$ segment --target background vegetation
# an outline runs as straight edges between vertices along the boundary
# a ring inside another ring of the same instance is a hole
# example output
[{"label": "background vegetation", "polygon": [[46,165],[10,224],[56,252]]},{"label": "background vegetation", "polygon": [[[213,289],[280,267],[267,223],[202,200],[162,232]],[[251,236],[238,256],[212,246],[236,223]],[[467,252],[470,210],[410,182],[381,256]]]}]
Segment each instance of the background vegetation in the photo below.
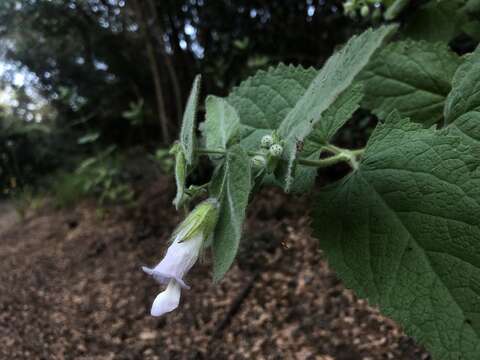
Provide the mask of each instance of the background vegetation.
[{"label": "background vegetation", "polygon": [[[176,1],[128,0],[31,0],[21,1],[7,0],[0,3],[1,98],[0,119],[0,186],[2,197],[26,186],[43,187],[53,185],[50,174],[61,172],[54,184],[64,192],[64,188],[78,188],[79,179],[68,179],[65,174],[95,166],[108,175],[118,172],[118,153],[144,152],[145,157],[170,144],[177,134],[184,106],[195,74],[202,73],[204,77],[202,93],[226,94],[227,90],[256,70],[280,62],[319,66],[338,44],[343,43],[362,23],[352,21],[342,15],[341,1],[223,1],[207,2],[203,0]],[[104,160],[117,155],[117,161]],[[84,184],[84,188],[92,188],[91,184]]]},{"label": "background vegetation", "polygon": [[[27,194],[42,189],[54,189],[60,194],[69,194],[69,199],[60,199],[60,203],[68,203],[84,193],[99,194],[101,201],[132,199],[131,191],[124,186],[146,172],[138,171],[132,175],[126,173],[124,165],[140,158],[151,168],[153,160],[167,171],[169,160],[165,150],[176,137],[188,94],[195,74],[203,73],[202,94],[226,95],[227,91],[260,68],[281,62],[319,68],[326,58],[352,35],[378,21],[374,16],[345,16],[342,1],[328,0],[245,1],[165,0],[4,0],[0,5],[0,196],[22,196],[23,189],[28,189]],[[452,37],[452,45],[460,52],[471,50],[475,43],[458,30],[454,19],[447,24],[429,24],[436,28],[441,27],[445,31],[425,33],[424,38],[435,36]],[[412,2],[400,15],[401,21],[418,12],[427,1]],[[363,133],[356,128],[346,141],[362,141]],[[419,18],[408,25],[415,28],[415,34],[422,33]],[[362,124],[370,124],[368,117]]]}]

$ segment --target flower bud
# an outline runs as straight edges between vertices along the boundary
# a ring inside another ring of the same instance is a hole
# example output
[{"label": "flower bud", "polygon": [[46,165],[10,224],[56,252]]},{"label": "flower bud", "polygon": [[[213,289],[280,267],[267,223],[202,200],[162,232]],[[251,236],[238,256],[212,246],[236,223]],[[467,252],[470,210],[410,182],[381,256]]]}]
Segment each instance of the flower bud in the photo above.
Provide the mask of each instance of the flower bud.
[{"label": "flower bud", "polygon": [[270,148],[269,150],[270,154],[274,157],[280,157],[282,155],[283,151],[283,147],[281,145],[277,144],[273,144]]},{"label": "flower bud", "polygon": [[261,142],[261,147],[264,148],[268,149],[273,143],[273,137],[270,135],[266,135],[262,137]]},{"label": "flower bud", "polygon": [[345,14],[348,15],[354,12],[355,8],[355,4],[351,1],[346,1],[343,5]]},{"label": "flower bud", "polygon": [[261,169],[265,168],[267,162],[265,156],[261,155],[255,155],[251,160],[253,168],[256,169]]},{"label": "flower bud", "polygon": [[366,17],[370,14],[370,10],[368,6],[369,5],[365,5],[361,7],[360,13],[362,17]]}]

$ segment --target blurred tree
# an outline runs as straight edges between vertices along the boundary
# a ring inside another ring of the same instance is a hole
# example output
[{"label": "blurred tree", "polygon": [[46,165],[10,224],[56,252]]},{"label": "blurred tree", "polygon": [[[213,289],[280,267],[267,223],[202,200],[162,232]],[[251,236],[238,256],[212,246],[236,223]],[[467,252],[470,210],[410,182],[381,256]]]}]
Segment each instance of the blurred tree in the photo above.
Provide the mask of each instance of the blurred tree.
[{"label": "blurred tree", "polygon": [[[258,69],[280,62],[320,66],[338,44],[344,43],[349,36],[364,25],[342,16],[341,0],[287,0],[280,2],[257,0],[248,1],[162,0],[4,0],[0,2],[0,75],[0,90],[9,89],[15,93],[16,101],[7,103],[11,117],[23,126],[35,121],[48,122],[50,133],[45,139],[43,153],[61,150],[64,157],[81,154],[88,156],[114,144],[119,150],[138,145],[154,148],[161,143],[168,145],[175,137],[192,80],[197,73],[205,74],[202,94],[211,93],[223,95],[233,86]],[[24,150],[20,165],[36,163],[30,150]],[[132,121],[130,116],[135,109],[133,104],[141,104],[141,121]],[[51,169],[52,160],[44,157],[46,169]],[[49,104],[48,108],[38,106],[39,102]],[[30,143],[20,141],[16,138],[16,145]],[[25,78],[17,85],[16,77]]]},{"label": "blurred tree", "polygon": [[142,134],[137,129],[127,129],[129,123],[118,121],[130,102],[144,99],[146,119],[143,125],[148,128],[152,140],[158,140],[159,135],[165,144],[170,142],[181,118],[189,87],[195,73],[200,72],[206,73],[206,85],[209,92],[225,93],[227,89],[257,68],[281,61],[317,65],[355,30],[341,14],[339,1],[290,0],[279,2],[259,1],[241,1],[167,0],[163,1],[143,0],[7,0],[0,3],[0,34],[3,46],[7,48],[6,60],[25,68],[38,78],[39,92],[56,107],[61,122],[75,124],[79,131],[90,131],[93,127],[101,132],[103,141],[120,143],[147,140],[130,135],[131,130],[137,135]]}]

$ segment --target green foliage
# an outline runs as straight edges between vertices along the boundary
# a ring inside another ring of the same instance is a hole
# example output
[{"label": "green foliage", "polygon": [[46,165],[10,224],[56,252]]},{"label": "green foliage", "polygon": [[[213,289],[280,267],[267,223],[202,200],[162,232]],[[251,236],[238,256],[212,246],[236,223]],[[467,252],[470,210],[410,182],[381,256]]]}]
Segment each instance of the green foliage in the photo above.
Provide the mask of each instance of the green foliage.
[{"label": "green foliage", "polygon": [[[281,65],[257,72],[223,98],[211,96],[199,107],[201,77],[196,76],[183,115],[179,142],[173,146],[177,192],[174,202],[177,209],[186,208],[198,197],[208,195],[221,203],[211,243],[214,261],[214,279],[219,281],[232,264],[237,252],[248,202],[257,189],[266,184],[279,186],[288,192],[311,192],[317,171],[343,162],[351,167],[348,176],[319,193],[315,208],[315,231],[330,260],[347,284],[395,319],[440,359],[475,360],[480,352],[480,286],[479,212],[480,150],[479,50],[462,59],[446,45],[463,31],[475,39],[480,11],[478,0],[424,1],[384,0],[385,19],[400,19],[402,40],[380,49],[398,26],[381,26],[355,37],[326,61],[320,72],[308,66],[321,60],[353,30],[329,0],[312,22],[329,11],[335,19],[333,31],[326,36],[312,36],[313,41],[301,42],[296,31],[261,32],[267,22],[297,28],[278,14],[306,8],[308,2],[291,1],[239,7],[213,2],[177,2],[179,12],[152,2],[118,5],[108,1],[91,8],[91,2],[62,2],[32,1],[18,7],[8,3],[0,5],[3,39],[14,43],[15,51],[8,59],[27,68],[38,77],[40,95],[54,103],[61,129],[87,152],[114,142],[124,147],[145,140],[157,140],[159,127],[166,133],[182,118],[180,108],[188,92],[182,81],[191,78],[194,70],[213,74],[206,87],[218,88],[220,94],[246,72],[269,63],[280,55],[282,59],[293,59],[306,67]],[[131,201],[133,194],[121,157],[111,148],[82,162],[75,172],[61,175],[56,186],[57,202],[65,207],[88,195],[97,198],[100,204]],[[340,149],[334,136],[354,115],[363,99],[363,106],[382,119],[365,149]],[[8,177],[1,172],[2,179],[15,185],[14,165],[25,144],[34,144],[33,132],[25,129],[0,140],[0,159],[8,158]],[[215,168],[211,181],[186,188],[187,175],[194,175],[200,155],[208,155]],[[376,0],[347,1],[352,16],[362,15],[362,27],[381,13]],[[197,114],[205,109],[201,144],[197,139]],[[473,48],[471,38],[452,48],[462,54]],[[161,165],[173,167],[164,150],[156,153]],[[295,51],[305,42],[310,60]],[[444,117],[447,126],[439,131],[431,127]],[[251,8],[262,19],[252,22]],[[295,39],[295,46],[284,46],[288,38]],[[186,34],[186,24],[195,29],[195,34]],[[309,51],[319,42],[322,51]],[[236,22],[226,23],[224,18],[235,18]],[[25,204],[33,197],[25,192]],[[266,23],[261,13],[271,16]],[[19,31],[9,30],[14,24]]]},{"label": "green foliage", "polygon": [[241,143],[244,148],[248,150],[253,150],[257,148],[262,137],[270,133],[277,128],[287,114],[295,105],[299,99],[304,93],[317,73],[313,68],[304,69],[302,66],[287,66],[282,63],[275,67],[271,67],[266,71],[260,70],[253,76],[244,81],[237,87],[232,90],[227,98],[227,100],[236,110],[240,117],[240,121],[243,126],[241,130]]},{"label": "green foliage", "polygon": [[392,110],[397,110],[402,114],[409,117],[413,120],[429,126],[443,118],[443,108],[445,100],[451,88],[452,78],[461,62],[460,57],[451,51],[445,44],[439,43],[434,44],[421,41],[413,41],[409,40],[391,44],[383,49],[371,62],[361,75],[361,79],[365,84],[365,98],[362,105],[371,110],[381,119],[385,119]]},{"label": "green foliage", "polygon": [[[326,111],[322,120],[317,123],[312,133],[305,139],[304,147],[299,156],[311,160],[315,160],[319,159],[323,147],[329,144],[332,138],[337,132],[353,114],[358,108],[363,95],[363,87],[359,84],[355,84],[343,93],[340,96]],[[308,191],[313,187],[317,173],[317,169],[312,167],[297,165],[295,171],[291,192],[296,193],[303,193]]]},{"label": "green foliage", "polygon": [[187,166],[185,156],[179,145],[180,144],[175,144],[169,153],[174,154],[175,158],[175,165],[174,169],[177,193],[173,201],[174,206],[178,210],[183,203],[185,194],[185,185],[187,174]]},{"label": "green foliage", "polygon": [[122,113],[122,117],[129,121],[132,126],[141,126],[144,122],[144,101],[145,100],[141,99],[137,102],[130,102],[129,107],[130,108]]},{"label": "green foliage", "polygon": [[252,185],[250,160],[246,152],[238,145],[231,147],[226,155],[224,161],[216,170],[212,182],[210,190],[210,194],[220,200],[220,205],[219,216],[212,243],[214,263],[213,271],[214,280],[220,280],[233,262],[236,255],[241,237],[246,208],[248,204],[249,196]]},{"label": "green foliage", "polygon": [[279,135],[285,139],[285,158],[288,162],[283,175],[285,183],[284,190],[289,191],[292,183],[295,160],[297,155],[297,145],[309,135],[326,110],[333,104],[338,97],[351,86],[355,78],[367,64],[370,58],[386,39],[397,28],[394,26],[385,26],[374,31],[368,30],[357,37],[353,37],[343,48],[329,59],[292,110],[288,114],[279,126]]},{"label": "green foliage", "polygon": [[95,132],[93,133],[89,133],[81,137],[77,140],[77,143],[80,145],[89,144],[87,143],[92,143],[98,140],[100,136],[100,134],[99,132]]},{"label": "green foliage", "polygon": [[20,188],[26,185],[33,185],[37,183],[40,176],[44,175],[53,168],[59,160],[56,157],[57,153],[55,147],[51,146],[50,140],[52,137],[50,128],[46,125],[26,122],[12,114],[7,114],[0,106],[0,192],[0,196],[14,193]]},{"label": "green foliage", "polygon": [[158,148],[155,152],[153,156],[153,160],[157,163],[159,167],[162,172],[167,174],[173,172],[175,164],[175,162],[172,158],[171,154],[171,150],[163,148]]},{"label": "green foliage", "polygon": [[354,84],[341,94],[329,108],[325,112],[321,120],[315,126],[313,131],[306,140],[306,148],[320,148],[321,146],[329,144],[332,139],[337,132],[353,114],[359,107],[364,93],[362,84]]},{"label": "green foliage", "polygon": [[70,208],[74,206],[80,202],[86,195],[84,189],[84,185],[88,180],[87,176],[83,174],[78,174],[65,172],[57,174],[55,179],[52,185],[52,189],[54,200],[54,205],[59,208]]},{"label": "green foliage", "polygon": [[432,42],[437,42],[442,41],[448,43],[461,32],[461,28],[466,19],[462,10],[463,0],[434,0],[428,2],[414,12],[408,20],[406,28],[403,32],[406,36],[416,40],[424,40]]},{"label": "green foliage", "polygon": [[476,0],[467,0],[462,10],[465,15],[464,20],[462,24],[462,30],[476,41],[480,41],[480,1]]},{"label": "green foliage", "polygon": [[99,205],[103,206],[108,204],[117,203],[130,204],[133,200],[134,194],[123,168],[123,161],[122,157],[114,153],[115,147],[110,147],[96,156],[85,159],[79,165],[74,172],[59,173],[53,185],[53,189],[56,205],[61,208],[70,207],[76,204],[82,199],[88,197],[94,197]]},{"label": "green foliage", "polygon": [[228,146],[233,138],[237,136],[240,125],[239,117],[234,107],[230,105],[227,101],[220,97],[210,96],[206,100],[206,119],[205,124],[206,142],[206,146],[211,149],[216,149],[225,150]]},{"label": "green foliage", "polygon": [[188,165],[192,164],[194,159],[194,155],[195,137],[197,108],[198,104],[198,99],[200,91],[201,81],[201,76],[197,75],[192,86],[192,87],[185,110],[180,134],[180,143],[184,152],[185,159]]},{"label": "green foliage", "polygon": [[480,319],[478,312],[480,289],[480,225],[477,218],[480,208],[478,158],[479,148],[470,148],[445,130],[425,129],[393,114],[376,129],[370,140],[360,169],[345,179],[322,191],[317,198],[314,219],[315,233],[330,262],[345,282],[361,296],[368,298],[371,304],[379,304],[383,312],[400,322],[409,334],[417,338],[439,359],[476,359],[480,351]]},{"label": "green foliage", "polygon": [[480,92],[480,47],[478,47],[473,54],[469,55],[465,62],[458,69],[453,79],[453,88],[447,99],[445,106],[445,122],[467,141],[478,144],[480,141],[480,98],[478,95]]},{"label": "green foliage", "polygon": [[[341,50],[330,57],[320,71],[282,65],[258,73],[241,84],[225,99],[209,96],[206,102],[206,121],[203,131],[206,147],[198,153],[209,155],[216,168],[209,185],[209,196],[220,199],[221,206],[212,244],[214,261],[214,279],[219,280],[230,267],[236,255],[249,196],[264,184],[280,186],[286,191],[303,193],[311,191],[318,170],[343,162],[349,164],[352,171],[336,183],[320,191],[315,201],[314,230],[331,263],[350,287],[395,319],[413,336],[440,359],[474,360],[480,352],[480,319],[478,312],[480,293],[480,224],[477,216],[480,211],[480,119],[479,80],[480,49],[462,59],[442,43],[408,40],[393,43],[381,49],[384,42],[395,30],[397,26],[384,26],[352,38]],[[363,101],[364,106],[381,118],[365,149],[349,150],[334,145],[335,135],[353,115]],[[443,118],[447,126],[437,130],[433,126]]]},{"label": "green foliage", "polygon": [[389,3],[387,10],[385,11],[384,18],[387,20],[393,20],[398,17],[399,14],[409,5],[410,1],[411,0],[395,0],[393,1],[388,1],[392,3],[390,5]]},{"label": "green foliage", "polygon": [[21,221],[25,219],[29,211],[35,212],[43,206],[45,198],[36,193],[32,187],[26,186],[19,189],[13,193],[12,197],[12,201],[15,209]]},{"label": "green foliage", "polygon": [[260,70],[253,76],[244,81],[230,92],[227,101],[235,107],[239,115],[242,124],[255,129],[276,129],[280,124],[288,113],[295,105],[306,90],[315,76],[317,71],[312,68],[306,69],[300,66],[296,66],[280,64],[275,67],[271,67],[266,71]]}]

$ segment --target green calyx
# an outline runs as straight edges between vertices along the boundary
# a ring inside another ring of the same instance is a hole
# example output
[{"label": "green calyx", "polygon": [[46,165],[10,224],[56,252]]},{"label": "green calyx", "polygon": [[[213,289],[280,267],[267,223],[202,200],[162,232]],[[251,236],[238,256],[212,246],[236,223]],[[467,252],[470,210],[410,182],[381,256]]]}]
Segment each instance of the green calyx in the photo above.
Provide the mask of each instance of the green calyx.
[{"label": "green calyx", "polygon": [[213,232],[218,219],[219,209],[219,203],[217,199],[213,198],[209,198],[196,206],[174,232],[173,237],[175,237],[181,233],[182,241],[186,241],[196,236],[201,234],[204,239],[208,239]]}]

